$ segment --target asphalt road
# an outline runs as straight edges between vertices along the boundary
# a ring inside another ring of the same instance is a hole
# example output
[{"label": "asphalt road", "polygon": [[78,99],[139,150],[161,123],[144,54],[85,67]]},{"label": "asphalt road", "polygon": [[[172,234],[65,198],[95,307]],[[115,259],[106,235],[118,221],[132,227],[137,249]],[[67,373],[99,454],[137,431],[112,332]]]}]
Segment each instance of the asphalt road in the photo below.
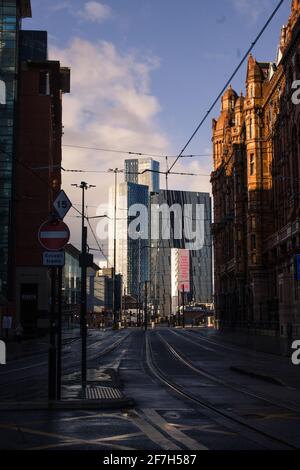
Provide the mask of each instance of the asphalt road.
[{"label": "asphalt road", "polygon": [[[100,374],[108,369],[114,369],[120,378],[123,393],[135,400],[135,406],[129,409],[101,411],[51,411],[47,410],[33,411],[0,411],[0,449],[34,449],[153,450],[229,450],[300,449],[300,368],[292,365],[289,358],[254,351],[228,344],[221,344],[204,335],[202,330],[188,330],[159,328],[147,333],[139,329],[129,329],[116,332],[109,330],[105,332],[90,331],[88,341],[89,368],[98,370]],[[12,401],[31,401],[45,399],[47,395],[47,355],[46,351],[10,361],[6,366],[0,368],[0,400],[3,404]],[[80,340],[74,339],[64,345],[63,366],[65,381],[72,376],[77,377],[80,366]]]}]

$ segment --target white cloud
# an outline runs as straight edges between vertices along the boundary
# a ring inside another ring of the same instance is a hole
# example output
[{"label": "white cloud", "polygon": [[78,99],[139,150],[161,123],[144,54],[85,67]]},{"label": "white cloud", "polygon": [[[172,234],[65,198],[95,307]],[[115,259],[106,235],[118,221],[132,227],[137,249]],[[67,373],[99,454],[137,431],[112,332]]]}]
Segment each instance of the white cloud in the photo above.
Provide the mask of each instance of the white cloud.
[{"label": "white cloud", "polygon": [[257,22],[261,16],[271,11],[272,3],[270,0],[232,0],[233,6],[239,15],[247,18],[249,22],[253,24]]},{"label": "white cloud", "polygon": [[110,17],[112,12],[110,7],[106,5],[96,1],[89,1],[87,2],[86,2],[82,11],[79,11],[78,15],[84,19],[89,21],[96,22],[101,22],[106,19]]},{"label": "white cloud", "polygon": [[110,6],[101,3],[96,1],[89,1],[84,3],[82,9],[75,9],[70,0],[65,0],[61,2],[50,6],[49,7],[50,12],[55,13],[65,10],[70,14],[82,20],[94,22],[98,22],[99,23],[111,17],[112,15],[112,10]]},{"label": "white cloud", "polygon": [[[104,41],[93,43],[76,37],[65,49],[52,48],[50,52],[51,58],[60,60],[62,65],[71,67],[71,94],[63,96],[64,143],[74,145],[164,154],[171,152],[168,139],[159,126],[158,120],[161,107],[159,101],[151,92],[151,75],[159,64],[159,59],[145,56],[141,61],[135,53],[121,54],[112,43]],[[93,207],[89,209],[89,215],[95,214],[97,205],[107,202],[109,186],[113,184],[113,175],[102,173],[63,173],[64,188],[74,203],[80,203],[81,192],[71,187],[71,183],[79,183],[84,179],[98,188],[87,191],[87,203]],[[86,150],[64,148],[63,161],[64,168],[104,171],[112,167],[123,168],[124,158],[131,158],[125,154],[108,153]],[[66,218],[73,232],[73,242],[79,243],[79,218]],[[95,246],[95,242],[90,241],[91,246]],[[120,174],[120,182],[124,179]],[[74,216],[74,212],[69,213]]]}]

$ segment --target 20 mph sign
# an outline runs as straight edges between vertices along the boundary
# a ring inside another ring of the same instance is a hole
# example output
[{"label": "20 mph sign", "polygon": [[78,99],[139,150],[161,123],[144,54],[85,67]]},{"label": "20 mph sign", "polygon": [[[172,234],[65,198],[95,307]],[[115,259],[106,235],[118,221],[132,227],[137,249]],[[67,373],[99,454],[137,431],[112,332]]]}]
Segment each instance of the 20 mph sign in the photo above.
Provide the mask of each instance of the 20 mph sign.
[{"label": "20 mph sign", "polygon": [[48,221],[41,225],[39,230],[38,237],[39,241],[43,248],[44,248],[48,251],[57,251],[63,249],[68,242],[70,238],[70,232],[68,226],[64,222],[60,221]]}]

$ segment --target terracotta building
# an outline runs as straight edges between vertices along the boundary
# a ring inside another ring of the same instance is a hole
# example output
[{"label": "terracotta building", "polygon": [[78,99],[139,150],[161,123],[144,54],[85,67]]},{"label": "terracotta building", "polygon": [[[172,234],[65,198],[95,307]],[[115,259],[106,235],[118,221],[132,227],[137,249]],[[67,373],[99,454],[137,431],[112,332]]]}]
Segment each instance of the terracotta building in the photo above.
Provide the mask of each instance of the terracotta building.
[{"label": "terracotta building", "polygon": [[250,55],[248,61],[246,83],[246,95],[238,94],[230,87],[223,96],[221,114],[218,120],[213,120],[213,137],[214,169],[212,176],[212,184],[214,200],[214,222],[213,226],[215,258],[215,304],[218,327],[250,329],[263,334],[280,334],[284,336],[297,336],[300,332],[300,290],[296,275],[295,262],[300,251],[300,176],[299,172],[300,148],[300,105],[295,104],[296,80],[300,80],[300,0],[293,0],[288,24],[282,28],[280,41],[275,62],[259,62]]}]

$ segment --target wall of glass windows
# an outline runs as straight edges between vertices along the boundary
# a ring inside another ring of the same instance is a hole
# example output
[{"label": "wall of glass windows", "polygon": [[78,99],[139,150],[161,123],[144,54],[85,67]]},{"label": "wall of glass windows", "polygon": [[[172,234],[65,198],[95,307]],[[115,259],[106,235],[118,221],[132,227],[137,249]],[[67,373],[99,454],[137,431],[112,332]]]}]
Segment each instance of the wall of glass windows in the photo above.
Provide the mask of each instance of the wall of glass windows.
[{"label": "wall of glass windows", "polygon": [[63,280],[64,304],[74,307],[80,305],[81,285],[80,281],[81,275],[81,269],[79,265],[79,259],[66,251],[65,256],[65,265],[63,271]]},{"label": "wall of glass windows", "polygon": [[18,37],[20,22],[20,15],[17,0],[0,0],[0,76],[1,88],[0,113],[0,221],[0,294],[7,295],[8,279],[8,263],[9,241],[10,236],[9,232],[11,212],[12,196],[13,163],[14,145],[14,116],[17,93],[18,45]]}]

